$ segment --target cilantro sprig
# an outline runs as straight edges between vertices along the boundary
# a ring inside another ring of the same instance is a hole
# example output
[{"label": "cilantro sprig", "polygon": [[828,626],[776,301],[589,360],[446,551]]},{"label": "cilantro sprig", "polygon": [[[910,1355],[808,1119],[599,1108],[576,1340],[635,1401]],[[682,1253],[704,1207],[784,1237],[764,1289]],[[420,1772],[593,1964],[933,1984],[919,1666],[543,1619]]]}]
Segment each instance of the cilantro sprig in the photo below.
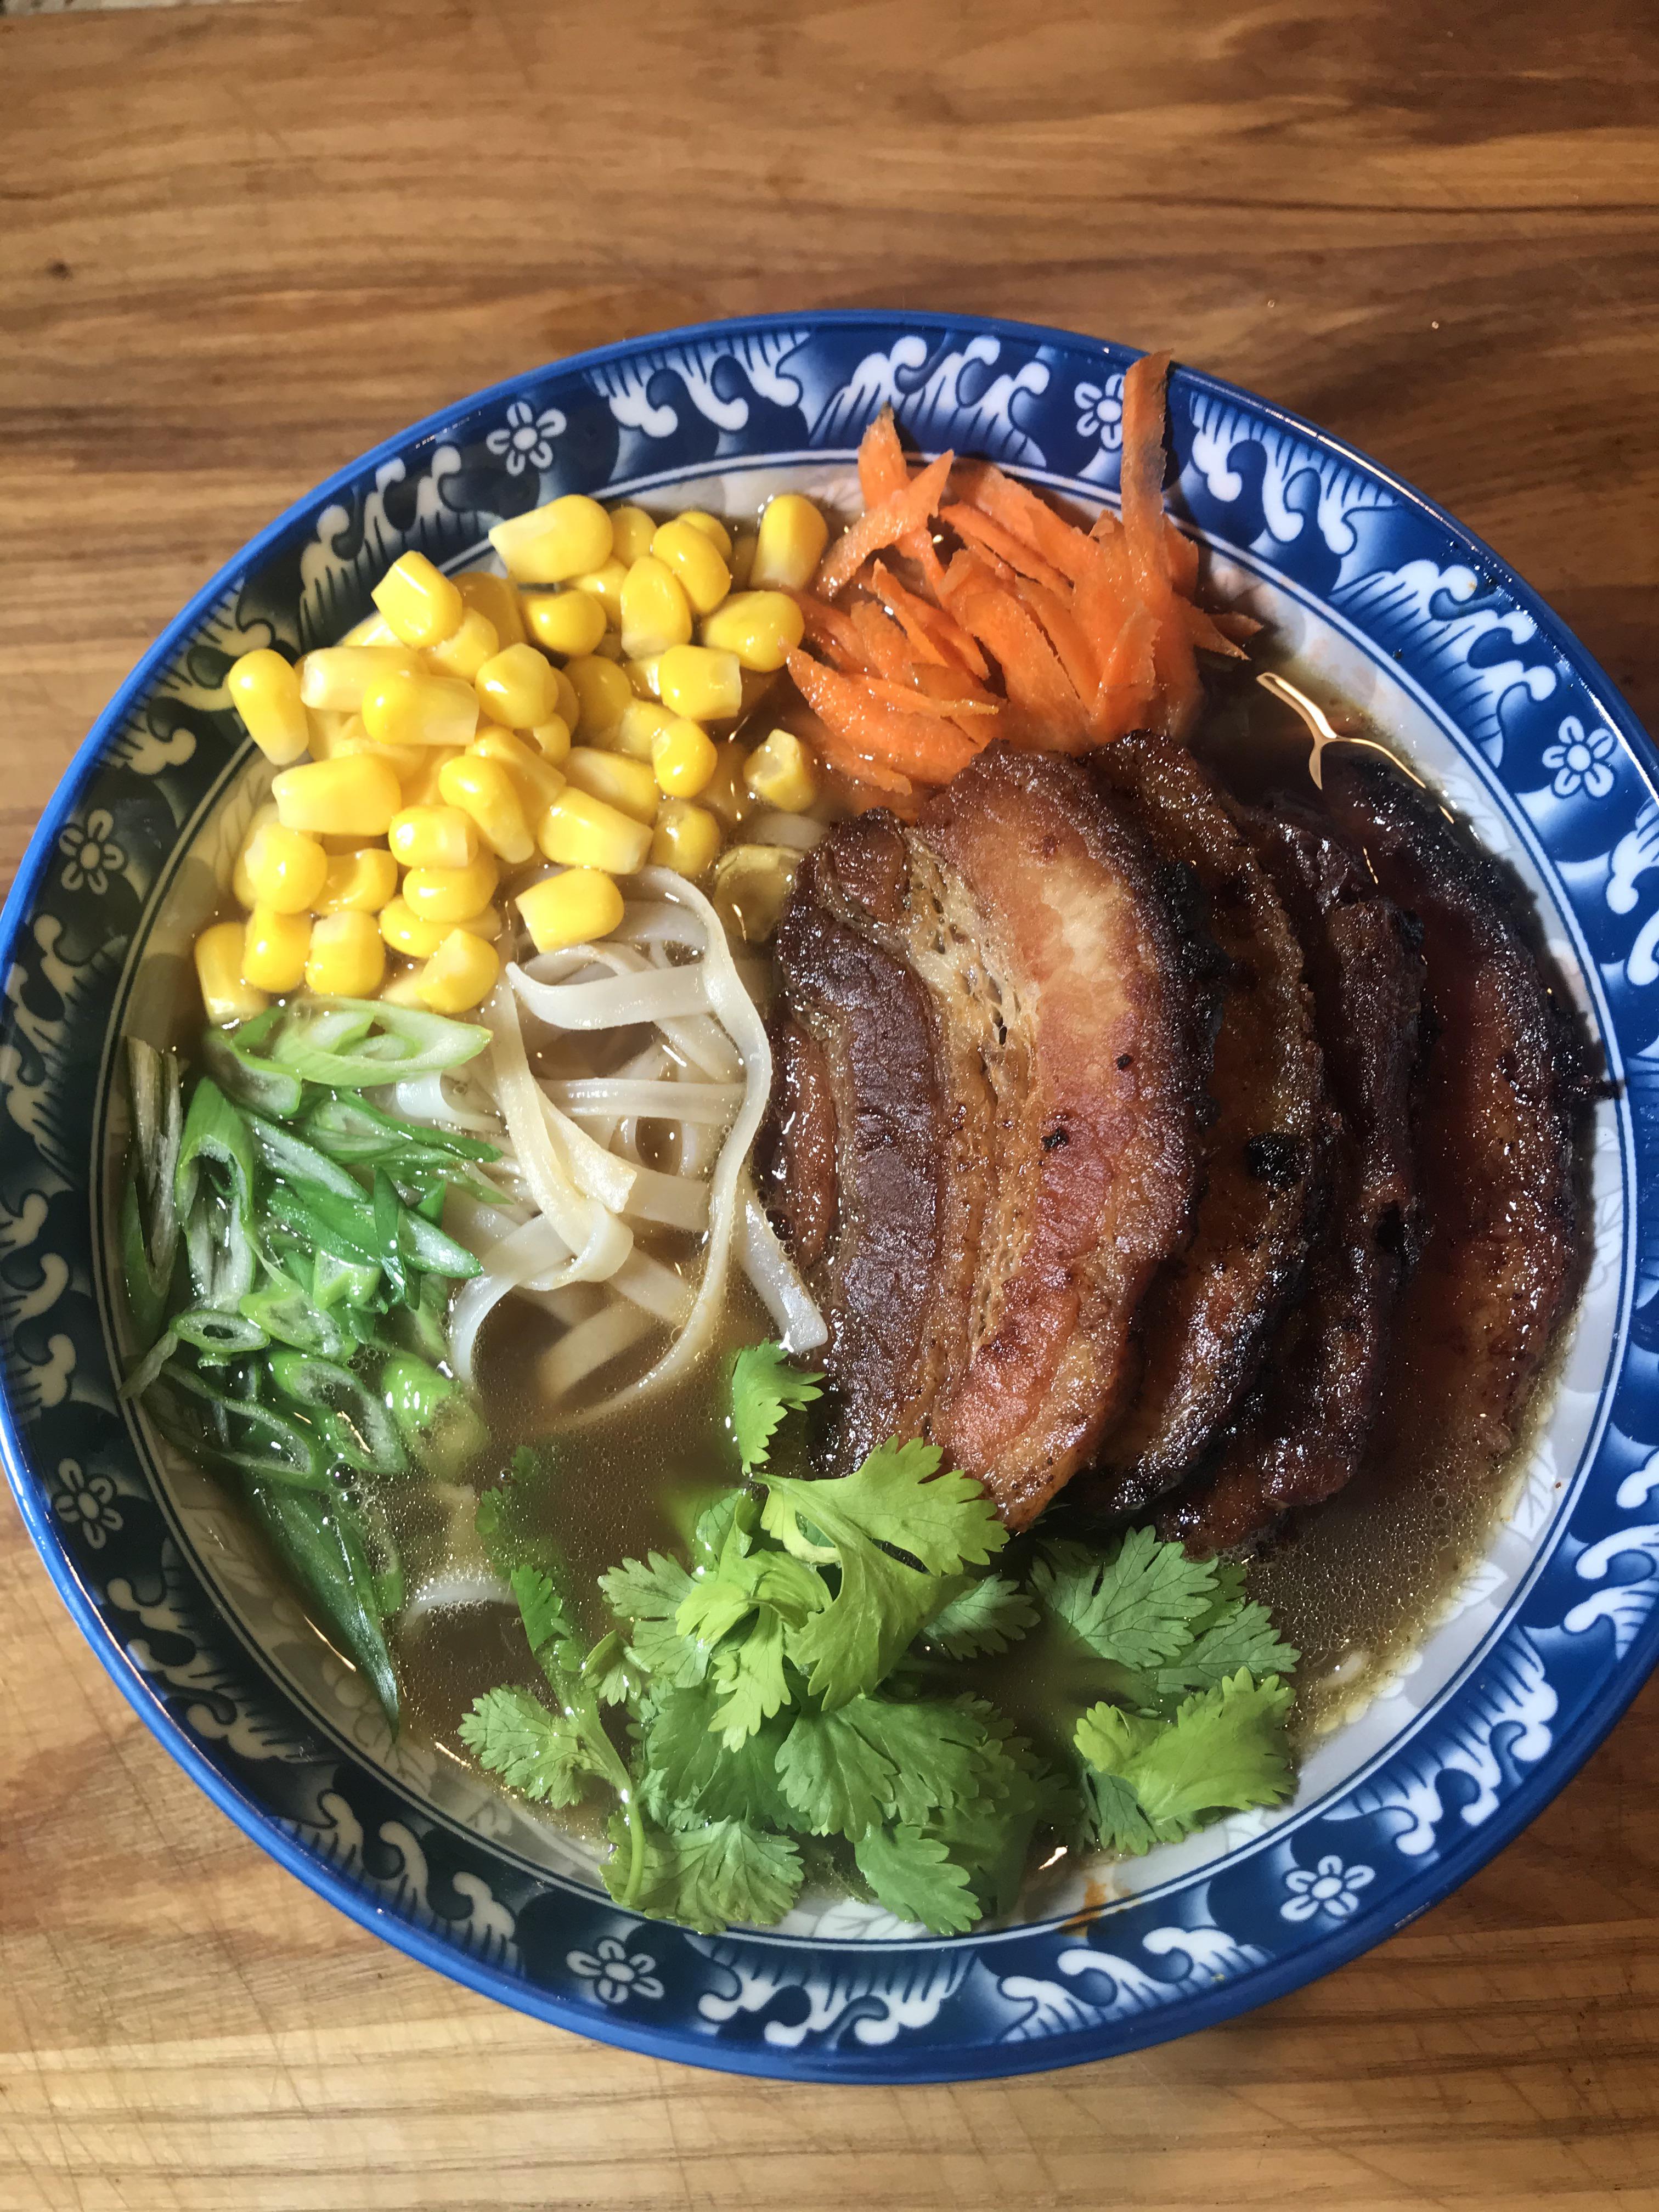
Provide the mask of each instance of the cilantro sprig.
[{"label": "cilantro sprig", "polygon": [[[562,1555],[534,1526],[528,1466],[480,1509],[495,1564],[508,1577],[552,1704],[517,1685],[489,1691],[461,1724],[462,1741],[507,1786],[556,1808],[606,1792],[616,1806],[604,1879],[620,1903],[711,1933],[734,1921],[770,1925],[788,1912],[812,1868],[860,1887],[900,1920],[954,1934],[1014,1904],[1039,1833],[1085,1850],[1133,1854],[1177,1839],[1229,1812],[1279,1802],[1292,1786],[1287,1677],[1297,1661],[1233,1567],[1199,1561],[1142,1528],[1100,1546],[1024,1540],[1013,1550],[985,1489],[923,1441],[887,1442],[842,1477],[811,1479],[769,1465],[786,1419],[819,1395],[820,1377],[801,1375],[775,1345],[741,1352],[732,1376],[732,1431],[747,1483],[702,1512],[684,1559],[658,1553],[623,1561],[598,1579],[612,1627],[588,1650],[575,1637]],[[975,1671],[1028,1638],[1032,1665],[1052,1668],[1069,1694],[1030,1736],[981,1694]]]}]

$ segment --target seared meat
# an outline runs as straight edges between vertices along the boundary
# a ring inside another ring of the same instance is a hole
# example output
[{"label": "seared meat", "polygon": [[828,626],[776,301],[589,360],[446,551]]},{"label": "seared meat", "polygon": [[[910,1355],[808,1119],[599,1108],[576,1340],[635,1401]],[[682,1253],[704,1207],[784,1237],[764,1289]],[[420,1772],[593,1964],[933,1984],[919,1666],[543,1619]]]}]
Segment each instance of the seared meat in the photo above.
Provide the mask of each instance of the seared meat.
[{"label": "seared meat", "polygon": [[1091,1452],[1133,1393],[1138,1371],[1131,1327],[1149,1282],[1185,1236],[1198,1175],[1198,1114],[1206,1068],[1187,978],[1192,966],[1179,908],[1149,855],[1086,769],[1072,761],[995,746],[982,755],[907,827],[878,812],[836,830],[804,865],[776,939],[781,1071],[762,1166],[769,1202],[830,1323],[824,1364],[841,1388],[833,1462],[843,1465],[890,1434],[930,1434],[956,1463],[983,1477],[1010,1526],[1024,1527]]},{"label": "seared meat", "polygon": [[1430,1043],[1420,1113],[1414,1127],[1422,1221],[1421,1255],[1401,1304],[1378,1450],[1443,1467],[1446,1480],[1472,1479],[1507,1451],[1555,1332],[1576,1297],[1583,1257],[1577,1153],[1577,1127],[1595,1087],[1574,1018],[1532,946],[1534,921],[1517,879],[1449,823],[1433,799],[1381,761],[1364,757],[1326,768],[1326,791],[1337,829],[1365,854],[1380,888],[1421,925]]},{"label": "seared meat", "polygon": [[1335,1130],[1299,943],[1273,883],[1189,751],[1167,739],[1140,732],[1116,742],[1096,756],[1097,772],[1156,851],[1190,869],[1207,898],[1209,927],[1228,961],[1211,1083],[1215,1113],[1202,1145],[1203,1188],[1192,1243],[1167,1263],[1146,1300],[1140,1326],[1146,1365],[1138,1396],[1125,1419],[1107,1438],[1100,1465],[1088,1478],[1086,1502],[1096,1511],[1134,1512],[1193,1469],[1243,1399],[1287,1302],[1297,1291],[1325,1197],[1327,1154]]},{"label": "seared meat", "polygon": [[1318,823],[1282,808],[1272,814],[1241,812],[1240,823],[1279,892],[1301,941],[1328,1080],[1340,1119],[1333,1158],[1331,1203],[1310,1266],[1306,1294],[1282,1323],[1248,1408],[1215,1462],[1160,1515],[1162,1534],[1182,1536],[1196,1554],[1234,1549],[1258,1534],[1289,1510],[1330,1497],[1357,1473],[1370,1442],[1383,1385],[1394,1312],[1415,1237],[1415,1170],[1410,1122],[1412,1089],[1419,1054],[1423,971],[1414,927],[1378,890],[1364,865]]}]

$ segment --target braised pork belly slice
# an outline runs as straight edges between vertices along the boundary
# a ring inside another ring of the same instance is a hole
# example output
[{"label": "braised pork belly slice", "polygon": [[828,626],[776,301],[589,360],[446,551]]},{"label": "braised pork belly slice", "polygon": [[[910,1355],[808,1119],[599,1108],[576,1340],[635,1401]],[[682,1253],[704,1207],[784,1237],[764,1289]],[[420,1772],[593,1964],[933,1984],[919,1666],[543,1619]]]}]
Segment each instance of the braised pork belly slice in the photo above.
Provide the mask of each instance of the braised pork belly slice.
[{"label": "braised pork belly slice", "polygon": [[1245,1413],[1204,1473],[1167,1502],[1158,1525],[1200,1554],[1232,1550],[1254,1541],[1292,1508],[1313,1504],[1343,1489],[1364,1464],[1377,1419],[1397,1300],[1416,1243],[1415,1165],[1410,1126],[1413,1085],[1419,1062],[1423,974],[1415,927],[1379,890],[1365,865],[1316,819],[1284,807],[1237,815],[1258,860],[1272,878],[1301,945],[1339,1130],[1331,1158],[1331,1199],[1309,1267],[1305,1293],[1282,1322]]},{"label": "braised pork belly slice", "polygon": [[766,1199],[830,1325],[823,1363],[838,1387],[830,1464],[844,1465],[890,1434],[931,1436],[954,1462],[984,1479],[1009,1526],[1024,1527],[1093,1451],[1133,1395],[1139,1370],[1133,1323],[1149,1283],[1187,1235],[1197,1182],[1205,1040],[1193,1006],[1191,923],[1155,860],[1085,767],[1067,759],[995,746],[981,756],[908,826],[877,812],[835,830],[804,865],[777,936],[779,1078],[759,1165]]},{"label": "braised pork belly slice", "polygon": [[1336,1132],[1300,943],[1269,872],[1259,861],[1209,779],[1183,746],[1141,732],[1109,745],[1095,757],[1096,772],[1157,853],[1190,871],[1206,898],[1209,929],[1226,959],[1210,1086],[1214,1109],[1201,1146],[1202,1186],[1192,1241],[1167,1263],[1151,1289],[1139,1320],[1145,1370],[1136,1399],[1086,1480],[1086,1504],[1111,1515],[1136,1512],[1194,1469],[1244,1401],[1280,1317],[1298,1291],[1327,1197],[1328,1156]]}]

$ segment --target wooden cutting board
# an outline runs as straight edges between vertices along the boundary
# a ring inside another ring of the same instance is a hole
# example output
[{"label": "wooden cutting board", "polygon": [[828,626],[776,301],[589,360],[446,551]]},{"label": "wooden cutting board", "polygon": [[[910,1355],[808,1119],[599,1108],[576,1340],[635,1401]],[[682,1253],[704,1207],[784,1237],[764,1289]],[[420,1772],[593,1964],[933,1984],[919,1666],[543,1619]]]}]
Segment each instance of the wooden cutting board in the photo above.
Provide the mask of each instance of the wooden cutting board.
[{"label": "wooden cutting board", "polygon": [[[37,812],[104,699],[167,618],[245,538],[325,473],[410,420],[527,364],[630,332],[763,307],[894,304],[1006,313],[1153,344],[1289,403],[1431,490],[1539,586],[1650,720],[1657,706],[1659,40],[1644,0],[1521,0],[1503,9],[1333,0],[921,4],[923,0],[449,0],[372,7],[301,3],[0,15],[0,862],[14,867]],[[1140,2208],[1659,2203],[1659,1689],[1650,1690],[1554,1807],[1452,1900],[1344,1972],[1231,2026],[1109,2064],[1000,2085],[836,2090],[743,2081],[639,2059],[532,2023],[447,1984],[356,1929],[285,1875],[212,1810],[141,1728],[71,1628],[8,1505],[0,1513],[0,2212],[354,2212],[369,2207]]]}]

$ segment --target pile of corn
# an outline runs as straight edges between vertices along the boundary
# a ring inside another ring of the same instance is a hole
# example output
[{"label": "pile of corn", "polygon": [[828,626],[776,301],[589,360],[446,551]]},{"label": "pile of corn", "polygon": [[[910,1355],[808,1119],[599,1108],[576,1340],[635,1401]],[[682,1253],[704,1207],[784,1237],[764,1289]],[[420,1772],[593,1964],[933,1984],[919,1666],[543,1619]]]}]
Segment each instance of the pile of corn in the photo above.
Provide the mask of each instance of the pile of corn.
[{"label": "pile of corn", "polygon": [[817,763],[796,737],[778,729],[753,748],[710,734],[743,720],[802,635],[802,612],[790,592],[809,582],[828,538],[824,519],[805,496],[787,493],[768,502],[756,531],[733,540],[716,517],[694,511],[660,523],[640,508],[566,495],[489,533],[507,574],[444,574],[418,552],[396,561],[373,594],[378,611],[341,642],[291,663],[269,648],[242,656],[227,685],[251,737],[281,772],[251,826],[232,883],[246,918],[212,925],[196,943],[196,966],[210,1019],[233,1023],[301,986],[320,994],[393,998],[454,1015],[482,1004],[499,975],[502,884],[540,951],[604,937],[623,917],[622,879],[649,862],[696,878],[727,871],[729,904],[767,905],[761,861],[784,866],[787,854],[726,842],[753,805],[800,813],[817,797]]}]

